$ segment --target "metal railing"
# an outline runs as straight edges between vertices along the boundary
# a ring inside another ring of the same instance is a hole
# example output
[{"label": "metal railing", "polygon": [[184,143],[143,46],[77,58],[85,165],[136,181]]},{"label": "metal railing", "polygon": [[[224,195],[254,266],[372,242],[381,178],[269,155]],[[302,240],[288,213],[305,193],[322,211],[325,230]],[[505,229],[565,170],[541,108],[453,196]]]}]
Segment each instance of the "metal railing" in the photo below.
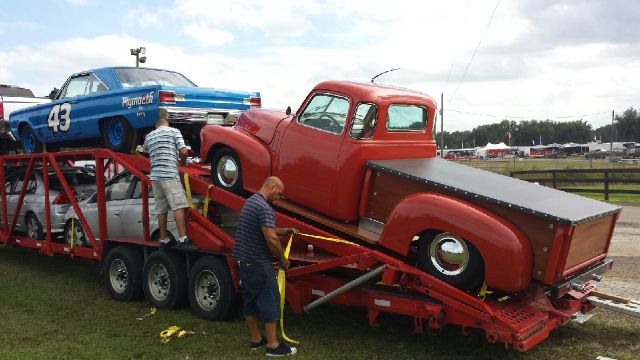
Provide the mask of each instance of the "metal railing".
[{"label": "metal railing", "polygon": [[[523,180],[531,182],[535,182],[564,191],[576,193],[597,193],[604,194],[604,200],[609,200],[609,194],[629,194],[640,195],[640,190],[630,189],[612,189],[612,185],[625,184],[635,185],[640,184],[640,169],[634,168],[605,168],[601,169],[561,169],[539,170],[509,171],[510,176]],[[576,184],[592,185],[595,184],[602,184],[603,188],[587,188],[575,187]],[[567,184],[575,186],[561,186],[561,184]]]}]

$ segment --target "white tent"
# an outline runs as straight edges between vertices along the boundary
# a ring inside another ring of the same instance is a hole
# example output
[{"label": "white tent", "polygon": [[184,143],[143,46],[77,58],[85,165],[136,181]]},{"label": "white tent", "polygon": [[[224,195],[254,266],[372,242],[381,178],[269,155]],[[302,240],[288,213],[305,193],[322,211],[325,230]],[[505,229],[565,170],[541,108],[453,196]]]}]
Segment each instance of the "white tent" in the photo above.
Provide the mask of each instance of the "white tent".
[{"label": "white tent", "polygon": [[494,144],[489,142],[486,146],[477,150],[477,155],[482,157],[486,157],[489,150],[507,150],[511,148],[508,146],[503,142],[497,143],[499,144]]}]

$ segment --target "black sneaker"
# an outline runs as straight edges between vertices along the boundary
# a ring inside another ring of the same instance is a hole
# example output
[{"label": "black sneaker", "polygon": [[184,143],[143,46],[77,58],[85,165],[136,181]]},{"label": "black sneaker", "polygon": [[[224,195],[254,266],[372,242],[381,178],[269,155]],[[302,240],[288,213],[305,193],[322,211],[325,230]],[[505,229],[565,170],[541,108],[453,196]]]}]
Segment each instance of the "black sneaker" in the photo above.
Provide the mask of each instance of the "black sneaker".
[{"label": "black sneaker", "polygon": [[188,251],[196,251],[199,249],[187,238],[185,239],[177,242],[177,249]]},{"label": "black sneaker", "polygon": [[285,343],[280,343],[277,348],[272,349],[267,347],[266,351],[266,355],[269,356],[282,356],[293,355],[297,353],[297,349],[294,347],[290,347],[284,344]]},{"label": "black sneaker", "polygon": [[267,342],[266,338],[263,335],[261,339],[259,342],[250,342],[250,349],[253,350],[257,350],[262,348],[266,346]]},{"label": "black sneaker", "polygon": [[159,241],[159,248],[162,250],[167,248],[171,245],[175,243],[175,240],[170,238],[166,238],[168,239],[163,239]]}]

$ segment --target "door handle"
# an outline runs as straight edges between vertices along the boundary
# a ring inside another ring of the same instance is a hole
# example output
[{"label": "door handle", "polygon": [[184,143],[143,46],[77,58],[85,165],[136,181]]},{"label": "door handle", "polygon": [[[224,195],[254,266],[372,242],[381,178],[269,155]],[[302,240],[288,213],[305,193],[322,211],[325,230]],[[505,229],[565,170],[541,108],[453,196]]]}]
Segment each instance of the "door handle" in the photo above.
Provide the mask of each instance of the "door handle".
[{"label": "door handle", "polygon": [[115,215],[120,215],[121,213],[121,211],[119,210],[117,210],[112,213]]}]

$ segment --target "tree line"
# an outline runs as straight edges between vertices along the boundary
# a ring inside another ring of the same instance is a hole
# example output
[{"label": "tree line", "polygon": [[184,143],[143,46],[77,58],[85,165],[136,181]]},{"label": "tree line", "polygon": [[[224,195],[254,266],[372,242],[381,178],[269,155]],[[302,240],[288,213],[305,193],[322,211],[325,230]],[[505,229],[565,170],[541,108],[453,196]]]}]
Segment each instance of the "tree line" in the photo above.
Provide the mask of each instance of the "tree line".
[{"label": "tree line", "polygon": [[[529,146],[556,143],[562,144],[571,142],[582,143],[592,142],[596,139],[603,142],[609,142],[612,136],[610,124],[595,129],[584,120],[564,121],[540,120],[525,120],[517,122],[505,119],[498,123],[477,126],[472,130],[444,132],[444,140],[445,148],[469,148],[477,146],[485,146],[488,142],[495,143],[503,142],[512,146]],[[640,113],[635,109],[630,107],[621,114],[617,114],[614,118],[613,141],[622,142],[640,142]],[[440,145],[441,134],[438,130],[435,138]],[[436,129],[441,125],[437,124]]]}]

